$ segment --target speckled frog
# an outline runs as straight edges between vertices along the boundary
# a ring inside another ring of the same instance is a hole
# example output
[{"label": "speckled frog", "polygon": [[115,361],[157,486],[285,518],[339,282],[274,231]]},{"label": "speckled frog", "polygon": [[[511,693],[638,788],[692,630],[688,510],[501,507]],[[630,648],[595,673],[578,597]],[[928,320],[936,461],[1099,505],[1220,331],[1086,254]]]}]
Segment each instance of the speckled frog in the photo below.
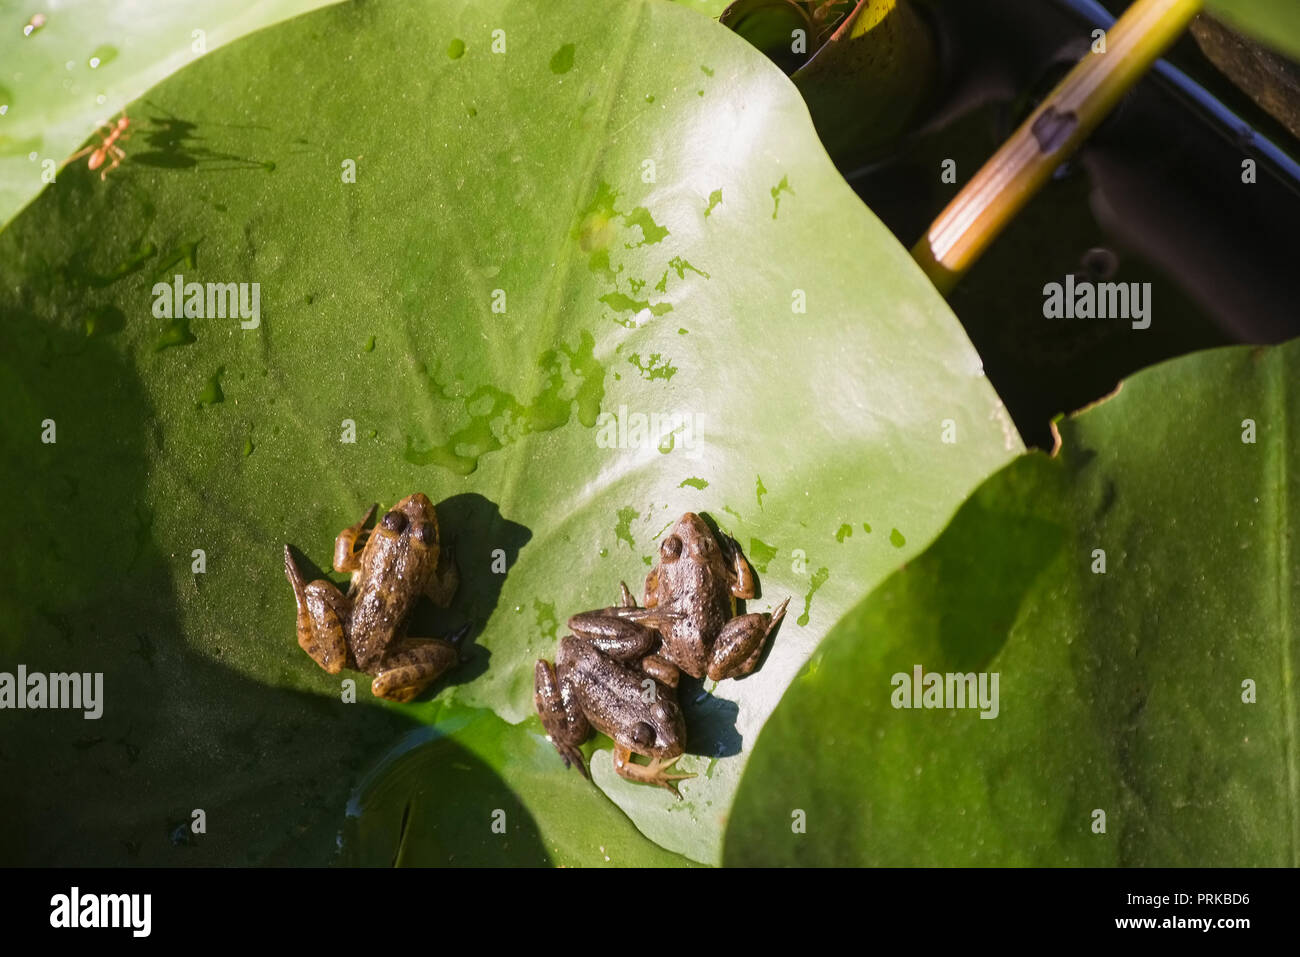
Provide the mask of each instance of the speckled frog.
[{"label": "speckled frog", "polygon": [[716,536],[697,514],[686,512],[659,544],[659,560],[645,579],[644,608],[629,607],[627,585],[623,585],[624,605],[573,616],[568,625],[577,635],[628,638],[649,631],[662,638],[658,648],[640,663],[642,668],[667,684],[677,685],[675,670],[716,681],[746,676],[756,669],[766,643],[784,617],[788,597],[771,613],[737,614],[736,600],[755,598],[757,591],[754,572],[736,540],[724,534]]},{"label": "speckled frog", "polygon": [[[684,719],[676,698],[674,671],[672,684],[663,683],[638,665],[659,642],[659,635],[650,629],[586,637],[571,635],[562,638],[554,666],[547,660],[538,660],[535,667],[535,705],[550,739],[568,766],[575,765],[584,776],[588,775],[578,746],[589,737],[593,726],[614,740],[613,764],[617,774],[629,780],[664,787],[680,797],[676,782],[695,775],[667,773],[684,751],[686,734]],[[651,759],[644,765],[632,760],[634,753]],[[624,606],[634,606],[631,595],[624,589]]]},{"label": "speckled frog", "polygon": [[[364,528],[378,508],[373,505],[363,518],[337,535],[333,567],[337,572],[351,572],[353,577],[346,596],[332,582],[322,579],[306,584],[286,544],[284,565],[297,602],[297,642],[325,671],[337,675],[345,666],[374,676],[371,687],[374,696],[398,702],[410,701],[459,660],[458,644],[469,626],[447,639],[405,637],[405,626],[420,596],[428,596],[437,606],[448,607],[460,581],[450,549],[442,549],[434,506],[423,493],[414,493],[401,500],[367,533]],[[362,535],[367,537],[359,553],[356,546]]]}]

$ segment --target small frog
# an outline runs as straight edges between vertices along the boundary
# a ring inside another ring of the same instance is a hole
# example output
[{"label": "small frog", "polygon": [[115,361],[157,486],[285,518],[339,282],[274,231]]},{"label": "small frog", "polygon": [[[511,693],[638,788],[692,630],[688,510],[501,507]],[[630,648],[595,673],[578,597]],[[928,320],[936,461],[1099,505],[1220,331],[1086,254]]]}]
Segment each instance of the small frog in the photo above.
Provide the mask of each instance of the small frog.
[{"label": "small frog", "polygon": [[[615,741],[613,759],[616,772],[625,779],[665,787],[681,799],[676,782],[695,775],[666,773],[684,752],[685,722],[676,698],[675,685],[665,684],[638,668],[634,662],[645,657],[658,641],[658,634],[645,628],[639,634],[586,637],[566,636],[561,641],[554,666],[542,658],[535,665],[535,706],[549,737],[568,767],[575,764],[584,777],[588,775],[578,746],[590,736],[592,725]],[[632,761],[632,754],[647,756],[651,763],[644,765]],[[632,602],[625,589],[625,603]]]},{"label": "small frog", "polygon": [[659,545],[660,560],[644,580],[644,608],[636,608],[624,583],[623,605],[576,615],[567,624],[577,635],[628,640],[647,631],[663,637],[659,646],[639,666],[657,679],[676,687],[676,669],[698,678],[706,676],[713,681],[746,676],[756,668],[766,643],[782,621],[789,598],[782,602],[773,613],[736,614],[736,600],[756,597],[755,575],[739,544],[727,534],[716,537],[698,514],[686,512]]},{"label": "small frog", "polygon": [[[469,630],[469,625],[445,640],[400,637],[419,596],[426,595],[439,607],[448,607],[460,581],[450,548],[441,548],[435,508],[423,493],[413,493],[396,504],[368,534],[363,530],[378,508],[376,504],[357,522],[337,535],[333,567],[337,572],[351,572],[353,576],[346,597],[333,582],[321,579],[307,584],[285,545],[285,568],[297,602],[297,643],[327,672],[337,675],[344,666],[375,676],[370,689],[375,696],[398,702],[410,701],[459,660],[458,643]],[[355,549],[361,535],[368,535],[359,555]]]}]

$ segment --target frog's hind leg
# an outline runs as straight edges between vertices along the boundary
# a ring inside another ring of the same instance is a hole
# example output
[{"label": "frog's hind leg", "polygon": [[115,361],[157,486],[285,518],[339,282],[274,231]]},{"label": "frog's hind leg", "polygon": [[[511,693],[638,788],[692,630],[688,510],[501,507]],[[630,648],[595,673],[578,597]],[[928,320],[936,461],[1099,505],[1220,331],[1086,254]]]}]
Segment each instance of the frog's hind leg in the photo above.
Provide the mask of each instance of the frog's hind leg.
[{"label": "frog's hind leg", "polygon": [[343,622],[347,620],[350,606],[346,598],[332,582],[318,580],[305,584],[301,573],[293,559],[289,547],[285,546],[285,562],[286,574],[294,590],[297,607],[297,640],[301,648],[329,674],[338,674],[345,665],[353,665],[349,656]]},{"label": "frog's hind leg", "polygon": [[356,549],[358,540],[365,532],[365,527],[377,510],[376,502],[359,521],[340,532],[336,539],[333,566],[335,571],[343,573],[358,571],[360,565],[360,557]]},{"label": "frog's hind leg", "polygon": [[665,772],[676,763],[680,755],[675,756],[667,760],[652,759],[649,764],[643,765],[633,762],[631,749],[616,746],[613,755],[614,766],[617,773],[624,778],[635,782],[655,785],[672,791],[678,799],[683,799],[675,781],[696,777],[693,773],[679,774],[669,774]]},{"label": "frog's hind leg", "polygon": [[442,674],[458,663],[460,657],[458,648],[451,640],[407,638],[393,644],[379,664],[379,670],[372,682],[371,689],[374,696],[397,702],[407,702],[420,694]]},{"label": "frog's hind leg", "polygon": [[708,677],[714,681],[747,676],[756,668],[768,639],[775,631],[783,619],[788,601],[787,597],[771,615],[764,613],[745,614],[732,619],[723,627],[714,645],[707,670]]},{"label": "frog's hind leg", "polygon": [[673,689],[677,689],[680,678],[680,670],[670,662],[656,654],[643,658],[640,663],[641,670],[647,675],[657,681]]},{"label": "frog's hind leg", "polygon": [[651,610],[617,606],[612,608],[580,613],[571,617],[567,624],[572,631],[602,653],[623,662],[641,658],[653,652],[661,641],[661,635],[655,626],[672,619]]},{"label": "frog's hind leg", "polygon": [[559,681],[552,663],[540,658],[535,664],[535,690],[534,703],[548,736],[564,761],[566,767],[575,766],[584,777],[588,777],[584,761],[578,746],[590,736],[591,726],[578,704],[572,689]]}]

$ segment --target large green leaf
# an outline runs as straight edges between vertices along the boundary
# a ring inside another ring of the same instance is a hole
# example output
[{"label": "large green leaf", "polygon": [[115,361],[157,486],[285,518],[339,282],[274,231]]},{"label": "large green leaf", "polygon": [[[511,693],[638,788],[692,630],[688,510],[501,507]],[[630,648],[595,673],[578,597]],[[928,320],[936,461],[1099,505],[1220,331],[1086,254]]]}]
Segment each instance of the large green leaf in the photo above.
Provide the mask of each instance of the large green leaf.
[{"label": "large green leaf", "polygon": [[[19,859],[175,861],[164,822],[202,806],[216,822],[186,850],[192,860],[317,859],[331,851],[345,795],[415,725],[437,722],[438,704],[340,703],[340,685],[298,650],[280,552],[287,541],[323,566],[337,531],[368,507],[420,489],[432,496],[457,551],[463,586],[450,612],[417,615],[414,634],[439,634],[472,620],[471,659],[434,693],[516,724],[531,717],[534,659],[551,656],[567,615],[613,601],[621,578],[638,584],[661,531],[684,510],[706,510],[742,542],[762,574],[761,611],[790,596],[791,610],[758,674],[687,694],[691,735],[683,800],[614,778],[606,750],[593,754],[595,780],[651,840],[700,862],[719,859],[723,819],[758,728],[828,628],[876,582],[934,537],[969,489],[1022,448],[959,325],[904,251],[835,174],[788,79],[736,35],[670,3],[580,1],[555,18],[544,3],[446,1],[335,6],[246,38],[178,72],[132,109],[140,125],[125,163],[106,179],[68,169],[0,238],[4,483],[28,547],[5,553],[0,665],[105,671],[108,706],[99,722],[26,716],[41,731],[0,745],[5,779],[30,781],[4,810],[25,833]],[[245,330],[235,318],[156,319],[153,286],[180,273],[187,281],[260,283],[261,325]],[[603,416],[687,415],[697,428],[609,448]],[[514,746],[503,742],[490,769],[510,784]],[[557,785],[589,787],[553,757]],[[42,420],[57,422],[57,444],[41,444]],[[193,549],[206,551],[206,572],[192,574]]]},{"label": "large green leaf", "polygon": [[111,0],[71,0],[37,15],[40,4],[0,0],[0,20],[6,27],[0,38],[0,179],[0,226],[6,223],[44,187],[47,162],[57,168],[95,129],[164,77],[208,52],[246,33],[336,0],[188,0],[184,3],[125,4]]},{"label": "large green leaf", "polygon": [[[995,865],[1294,866],[1300,861],[1296,672],[1300,661],[1300,585],[1295,546],[1299,521],[1300,340],[1274,350],[1236,347],[1200,353],[1146,370],[1127,381],[1117,396],[1061,424],[1060,454],[1025,456],[983,484],[924,555],[897,572],[836,627],[789,690],[760,737],[735,804],[725,854],[734,863]],[[912,676],[918,664],[927,672],[999,674],[997,718],[985,721],[974,710],[895,709],[893,675]],[[796,809],[805,812],[806,833],[795,833]],[[1093,831],[1096,811],[1105,812],[1105,834]]]}]

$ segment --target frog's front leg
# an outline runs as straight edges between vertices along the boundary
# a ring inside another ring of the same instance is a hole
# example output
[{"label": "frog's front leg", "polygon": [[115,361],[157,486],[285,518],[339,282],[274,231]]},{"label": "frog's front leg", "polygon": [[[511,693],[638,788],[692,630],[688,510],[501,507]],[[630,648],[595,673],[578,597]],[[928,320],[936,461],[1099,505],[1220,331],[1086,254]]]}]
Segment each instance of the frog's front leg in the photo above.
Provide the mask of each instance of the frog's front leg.
[{"label": "frog's front leg", "polygon": [[784,616],[788,598],[772,613],[752,613],[733,618],[724,625],[712,647],[707,668],[707,676],[714,681],[747,676],[756,668],[767,639],[776,630]]},{"label": "frog's front leg", "polygon": [[696,777],[693,773],[679,774],[670,774],[664,773],[680,759],[680,754],[666,760],[656,758],[651,760],[649,764],[643,765],[633,762],[631,749],[615,745],[613,753],[613,761],[616,772],[625,779],[639,783],[650,784],[665,788],[673,792],[679,800],[682,798],[675,781]]},{"label": "frog's front leg", "polygon": [[356,549],[357,540],[363,533],[366,525],[378,510],[376,502],[359,521],[340,532],[336,539],[333,566],[336,571],[342,573],[357,571],[360,567],[360,557]]},{"label": "frog's front leg", "polygon": [[437,566],[425,593],[437,607],[449,607],[459,586],[459,574],[452,545],[441,546]]},{"label": "frog's front leg", "polygon": [[725,556],[731,567],[730,591],[735,598],[751,599],[757,596],[757,586],[753,569],[744,555],[738,542],[730,536],[720,532],[720,544]]},{"label": "frog's front leg", "polygon": [[392,645],[380,662],[371,687],[372,693],[377,697],[398,702],[407,702],[420,694],[435,680],[459,661],[459,652],[455,644],[448,640],[412,638],[408,637]]},{"label": "frog's front leg", "polygon": [[325,670],[331,674],[338,674],[345,665],[352,665],[347,647],[344,623],[350,618],[351,604],[333,583],[318,579],[306,585],[287,544],[285,549],[285,564],[286,574],[294,590],[297,607],[297,641],[304,651]]},{"label": "frog's front leg", "polygon": [[[645,578],[643,587],[646,607],[651,608],[656,606],[658,602],[658,596],[660,576],[660,565],[655,565]],[[627,586],[622,584],[625,591]]]},{"label": "frog's front leg", "polygon": [[584,777],[588,776],[582,755],[578,748],[590,735],[591,727],[578,702],[576,692],[567,682],[561,683],[551,662],[540,658],[535,664],[535,706],[547,734],[568,767],[575,765]]}]

